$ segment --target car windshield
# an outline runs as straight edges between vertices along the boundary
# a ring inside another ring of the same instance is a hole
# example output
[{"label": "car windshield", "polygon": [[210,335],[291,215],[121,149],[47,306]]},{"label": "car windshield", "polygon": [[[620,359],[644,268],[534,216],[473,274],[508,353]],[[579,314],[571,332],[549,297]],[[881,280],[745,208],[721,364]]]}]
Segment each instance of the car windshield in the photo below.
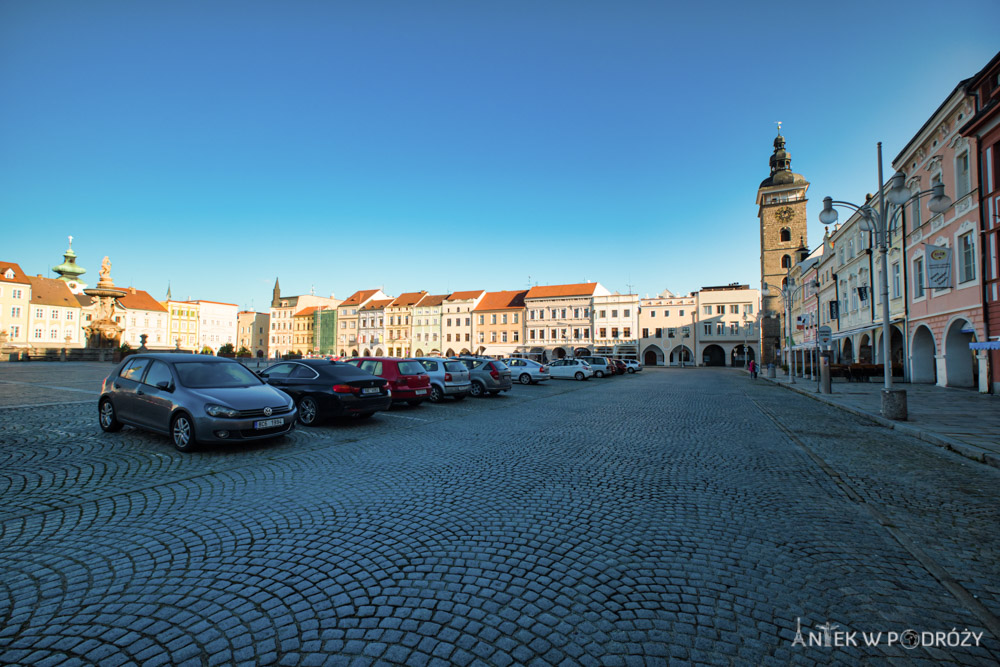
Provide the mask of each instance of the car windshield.
[{"label": "car windshield", "polygon": [[445,371],[454,372],[459,372],[468,370],[466,366],[462,363],[457,361],[449,361],[444,363]]},{"label": "car windshield", "polygon": [[239,363],[199,362],[182,362],[174,364],[181,385],[192,388],[221,388],[244,387],[259,385],[261,381],[254,374]]},{"label": "car windshield", "polygon": [[398,364],[398,371],[400,375],[419,375],[427,372],[419,362],[413,361],[400,361]]}]

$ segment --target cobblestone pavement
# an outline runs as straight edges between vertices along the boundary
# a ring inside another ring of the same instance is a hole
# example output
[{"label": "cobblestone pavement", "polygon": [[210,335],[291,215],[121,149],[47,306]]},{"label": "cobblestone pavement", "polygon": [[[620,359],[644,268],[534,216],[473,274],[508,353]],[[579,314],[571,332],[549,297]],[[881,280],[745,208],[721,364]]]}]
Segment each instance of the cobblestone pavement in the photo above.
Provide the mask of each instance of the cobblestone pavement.
[{"label": "cobblestone pavement", "polygon": [[[1000,472],[732,370],[647,370],[634,376],[523,387],[497,398],[396,409],[365,422],[337,422],[265,444],[176,453],[165,438],[129,429],[104,435],[96,425],[96,403],[58,402],[26,385],[20,397],[6,394],[13,381],[87,390],[110,366],[64,365],[49,370],[0,367],[0,405],[0,419],[0,664],[273,664],[554,665],[939,663],[996,664],[998,657]],[[798,622],[807,636],[826,622],[854,632],[986,632],[978,647],[871,646],[803,647],[794,644]],[[89,395],[52,389],[76,402]]]}]

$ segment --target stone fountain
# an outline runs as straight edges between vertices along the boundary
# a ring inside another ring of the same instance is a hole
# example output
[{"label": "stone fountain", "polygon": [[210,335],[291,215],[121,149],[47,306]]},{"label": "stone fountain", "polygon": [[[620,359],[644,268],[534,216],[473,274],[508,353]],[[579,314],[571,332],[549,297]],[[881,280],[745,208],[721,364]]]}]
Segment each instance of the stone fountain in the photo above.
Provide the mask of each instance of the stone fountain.
[{"label": "stone fountain", "polygon": [[115,287],[110,275],[111,263],[105,255],[99,272],[100,278],[95,288],[83,289],[85,294],[95,299],[97,306],[94,320],[83,329],[88,338],[88,347],[99,349],[103,361],[105,349],[114,349],[118,347],[123,329],[114,319],[115,303],[117,299],[126,294],[126,290]]}]

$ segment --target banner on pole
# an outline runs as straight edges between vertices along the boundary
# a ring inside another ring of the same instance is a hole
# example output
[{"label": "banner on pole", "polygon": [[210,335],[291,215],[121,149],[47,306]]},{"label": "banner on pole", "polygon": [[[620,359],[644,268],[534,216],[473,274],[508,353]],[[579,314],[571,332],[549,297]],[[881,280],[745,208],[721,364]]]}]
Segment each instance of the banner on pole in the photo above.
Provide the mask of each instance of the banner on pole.
[{"label": "banner on pole", "polygon": [[927,287],[931,289],[946,289],[952,287],[952,249],[948,247],[935,246],[928,244],[924,244],[925,248],[927,276]]}]

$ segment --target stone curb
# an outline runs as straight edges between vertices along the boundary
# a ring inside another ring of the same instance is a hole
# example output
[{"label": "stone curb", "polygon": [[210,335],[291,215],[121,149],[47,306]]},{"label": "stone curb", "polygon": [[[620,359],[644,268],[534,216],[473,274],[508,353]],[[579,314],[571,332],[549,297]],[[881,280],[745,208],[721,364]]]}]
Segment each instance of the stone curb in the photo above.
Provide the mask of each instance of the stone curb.
[{"label": "stone curb", "polygon": [[972,460],[989,465],[1000,469],[1000,456],[993,452],[959,440],[928,431],[918,427],[884,418],[879,414],[869,412],[839,403],[814,392],[770,378],[759,375],[758,378],[855,415],[869,420],[887,428],[894,429],[923,441],[954,452]]}]

